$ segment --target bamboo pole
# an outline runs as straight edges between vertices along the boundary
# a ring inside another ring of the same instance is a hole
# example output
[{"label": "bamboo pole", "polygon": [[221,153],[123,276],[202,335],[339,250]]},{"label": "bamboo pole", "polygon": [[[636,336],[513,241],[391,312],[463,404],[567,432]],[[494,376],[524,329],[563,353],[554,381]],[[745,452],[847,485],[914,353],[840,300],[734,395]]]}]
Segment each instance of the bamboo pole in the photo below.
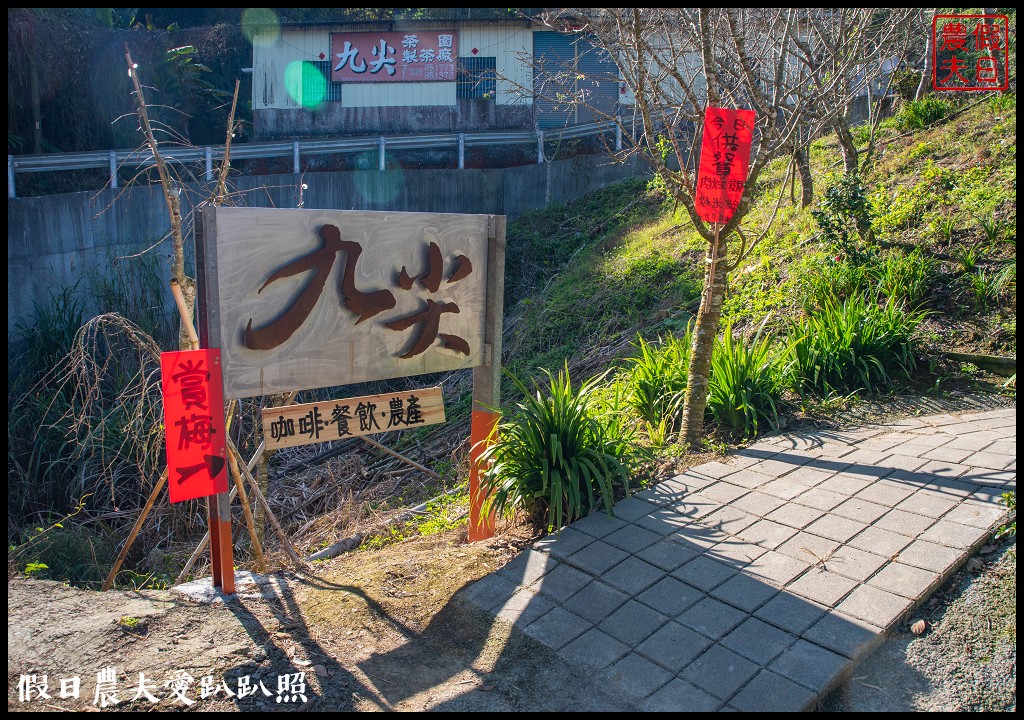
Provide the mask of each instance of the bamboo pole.
[{"label": "bamboo pole", "polygon": [[[210,540],[210,533],[208,529],[199,545],[186,562],[186,564],[175,579],[174,584],[180,584],[191,568],[199,557],[206,549]],[[229,494],[229,500],[233,500],[237,493],[237,489],[233,487]]]},{"label": "bamboo pole", "polygon": [[193,323],[185,301],[181,286],[177,278],[171,278],[170,281],[171,290],[175,300],[182,322],[187,330],[191,350],[199,349],[199,340]]},{"label": "bamboo pole", "polygon": [[159,478],[131,532],[101,588],[103,592],[108,591],[111,587],[117,574],[145,520],[152,508],[160,492],[168,479],[168,472],[165,467]]},{"label": "bamboo pole", "polygon": [[265,569],[265,561],[260,541],[256,530],[255,523],[244,487],[235,454],[229,451],[228,456],[229,468],[236,488],[251,541],[257,562],[257,569],[262,573]]},{"label": "bamboo pole", "polygon": [[[245,477],[249,482],[253,494],[267,516],[283,544],[284,548],[296,567],[302,567],[303,565],[289,538],[277,520],[261,491],[255,478],[252,474],[247,465],[243,465]],[[241,457],[232,439],[227,437],[228,453],[233,453]]]}]

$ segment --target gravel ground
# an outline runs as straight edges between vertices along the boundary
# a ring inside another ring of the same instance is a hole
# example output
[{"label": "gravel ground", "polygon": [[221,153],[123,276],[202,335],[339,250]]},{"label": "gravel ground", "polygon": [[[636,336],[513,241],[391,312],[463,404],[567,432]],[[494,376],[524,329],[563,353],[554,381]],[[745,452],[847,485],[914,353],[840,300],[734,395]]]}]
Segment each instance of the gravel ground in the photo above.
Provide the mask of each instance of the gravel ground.
[{"label": "gravel ground", "polygon": [[[1016,711],[1016,552],[1015,537],[987,546],[953,577],[903,626],[897,629],[879,648],[854,670],[848,682],[824,699],[817,710],[829,712],[888,711]],[[918,619],[925,619],[929,626],[922,636],[914,636],[909,626]]]}]

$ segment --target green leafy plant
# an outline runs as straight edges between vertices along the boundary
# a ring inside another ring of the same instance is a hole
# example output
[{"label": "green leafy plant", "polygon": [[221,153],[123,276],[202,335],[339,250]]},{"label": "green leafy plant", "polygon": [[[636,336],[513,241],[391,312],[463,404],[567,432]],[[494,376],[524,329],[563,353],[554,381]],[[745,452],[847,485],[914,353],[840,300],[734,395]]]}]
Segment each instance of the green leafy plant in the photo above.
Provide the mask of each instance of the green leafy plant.
[{"label": "green leafy plant", "polygon": [[974,272],[965,275],[974,305],[978,309],[982,309],[988,306],[999,306],[1003,299],[1015,291],[1016,268],[1014,262],[1001,268],[976,267]]},{"label": "green leafy plant", "polygon": [[1004,227],[1003,222],[998,219],[994,215],[991,217],[975,216],[989,244],[993,244],[999,241],[1003,235]]},{"label": "green leafy plant", "polygon": [[845,394],[862,389],[872,392],[890,384],[899,376],[909,377],[916,368],[911,337],[914,330],[925,316],[924,311],[908,311],[892,300],[882,305],[862,295],[841,302],[828,300],[822,309],[796,321],[790,329],[789,378],[792,387],[801,394],[810,393],[825,397]]},{"label": "green leafy plant", "polygon": [[799,284],[802,307],[810,312],[819,309],[829,300],[842,300],[861,293],[867,289],[869,280],[868,266],[858,264],[840,255],[825,257],[822,261],[813,263],[812,271],[801,273]]},{"label": "green leafy plant", "polygon": [[857,173],[844,175],[838,182],[827,188],[816,209],[811,211],[812,216],[819,226],[819,230],[815,237],[830,252],[836,252],[861,265],[870,257],[869,243],[871,236],[871,225],[870,208],[862,181]]},{"label": "green leafy plant", "polygon": [[948,101],[932,96],[926,96],[920,100],[907,102],[896,116],[897,125],[901,131],[922,129],[944,118],[954,110],[954,105]]},{"label": "green leafy plant", "polygon": [[934,226],[937,234],[938,240],[946,245],[951,245],[956,231],[960,221],[960,217],[955,214],[949,214],[941,217],[936,221]]},{"label": "green leafy plant", "polygon": [[668,334],[654,343],[648,342],[640,335],[635,345],[640,354],[627,360],[628,374],[628,404],[647,424],[652,433],[652,440],[657,435],[664,442],[678,423],[678,418],[681,411],[683,394],[687,384],[687,374],[692,343],[692,326],[681,336]]},{"label": "green leafy plant", "polygon": [[523,508],[538,523],[545,517],[548,531],[558,528],[602,504],[610,515],[616,484],[628,491],[631,476],[638,470],[645,456],[639,447],[613,432],[613,427],[600,412],[595,393],[603,376],[592,377],[574,390],[566,367],[555,376],[545,369],[549,381],[544,389],[535,383],[532,391],[518,378],[510,374],[511,380],[522,396],[510,418],[499,425],[498,436],[482,455],[486,468],[481,490],[489,495],[485,505],[501,513]]},{"label": "green leafy plant", "polygon": [[40,562],[29,562],[26,566],[24,572],[25,575],[31,577],[42,572],[42,571],[50,569],[47,564]]},{"label": "green leafy plant", "polygon": [[938,265],[937,261],[930,257],[923,255],[919,247],[908,253],[895,248],[880,255],[870,266],[869,273],[873,280],[877,291],[887,298],[910,308],[918,307],[924,300]]},{"label": "green leafy plant", "polygon": [[735,339],[730,325],[725,328],[721,337],[716,339],[712,354],[709,388],[708,409],[717,421],[735,433],[747,438],[755,436],[765,427],[777,429],[783,390],[780,380],[779,359],[785,353],[780,353],[775,338],[764,333],[764,322],[756,335],[749,341]]},{"label": "green leafy plant", "polygon": [[969,273],[974,272],[976,267],[981,260],[983,255],[982,249],[976,245],[960,245],[953,250],[952,255],[964,272]]},{"label": "green leafy plant", "polygon": [[1001,494],[1002,502],[1014,516],[1013,520],[1001,526],[996,533],[996,537],[1011,536],[1015,536],[1016,532],[1015,512],[1016,498],[1016,494],[1014,490],[1013,492],[1008,492]]}]

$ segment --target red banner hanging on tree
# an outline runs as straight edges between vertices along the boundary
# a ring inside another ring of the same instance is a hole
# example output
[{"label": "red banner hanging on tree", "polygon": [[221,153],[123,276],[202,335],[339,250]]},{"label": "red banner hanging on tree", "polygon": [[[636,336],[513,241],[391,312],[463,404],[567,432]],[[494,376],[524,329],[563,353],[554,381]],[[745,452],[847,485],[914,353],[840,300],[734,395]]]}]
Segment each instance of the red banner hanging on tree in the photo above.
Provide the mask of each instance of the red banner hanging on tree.
[{"label": "red banner hanging on tree", "polygon": [[219,348],[161,353],[162,381],[169,494],[171,503],[214,495],[228,491],[222,374]]},{"label": "red banner hanging on tree", "polygon": [[701,219],[709,223],[725,223],[732,217],[739,205],[747,177],[755,115],[754,111],[707,107],[706,111],[695,200],[696,212]]}]

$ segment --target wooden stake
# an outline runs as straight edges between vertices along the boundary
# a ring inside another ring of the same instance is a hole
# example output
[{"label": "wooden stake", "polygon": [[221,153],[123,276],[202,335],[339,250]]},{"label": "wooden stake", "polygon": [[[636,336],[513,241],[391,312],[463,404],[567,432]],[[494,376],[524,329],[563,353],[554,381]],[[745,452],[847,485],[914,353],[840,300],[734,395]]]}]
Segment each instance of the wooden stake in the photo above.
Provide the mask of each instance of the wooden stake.
[{"label": "wooden stake", "polygon": [[[208,545],[210,540],[210,534],[208,530],[194,552],[190,556],[182,570],[176,578],[173,584],[180,584],[200,555],[204,552]],[[229,500],[233,500],[237,492],[237,488],[232,488],[229,494]]]},{"label": "wooden stake", "polygon": [[176,278],[171,278],[170,281],[171,290],[175,300],[182,322],[186,328],[188,334],[190,345],[190,349],[199,349],[199,340],[189,312],[188,312],[181,286]]},{"label": "wooden stake", "polygon": [[256,529],[254,520],[238,466],[237,459],[234,453],[228,452],[228,458],[229,466],[236,490],[238,495],[257,562],[257,569],[262,573],[265,569],[265,562],[261,545]]},{"label": "wooden stake", "polygon": [[131,532],[101,588],[103,592],[110,589],[119,570],[127,554],[157,498],[168,478],[168,472],[165,468],[153,489]]}]

